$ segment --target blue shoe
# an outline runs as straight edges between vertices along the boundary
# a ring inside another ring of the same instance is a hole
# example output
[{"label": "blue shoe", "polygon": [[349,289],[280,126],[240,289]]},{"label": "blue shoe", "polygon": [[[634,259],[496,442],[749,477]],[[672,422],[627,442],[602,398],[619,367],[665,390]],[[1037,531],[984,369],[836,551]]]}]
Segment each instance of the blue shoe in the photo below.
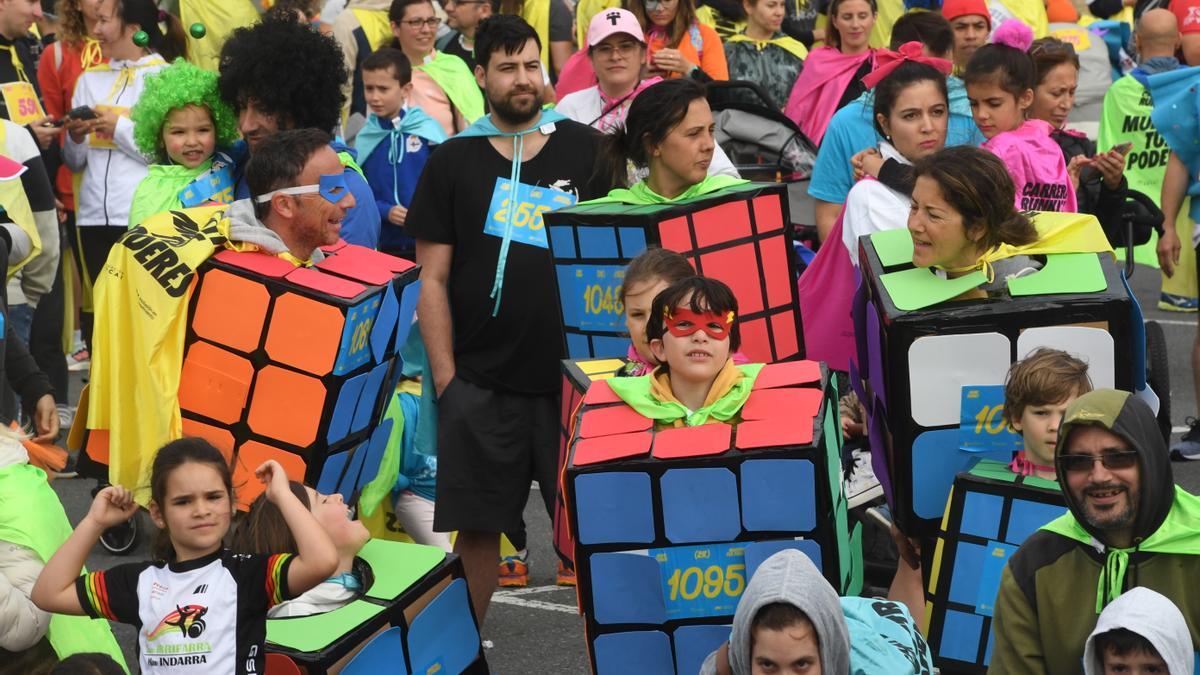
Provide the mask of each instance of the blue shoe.
[{"label": "blue shoe", "polygon": [[1179,442],[1171,450],[1171,460],[1176,461],[1200,460],[1200,420],[1188,417],[1185,422],[1190,428],[1181,438]]},{"label": "blue shoe", "polygon": [[1158,308],[1165,311],[1182,312],[1196,312],[1200,306],[1200,300],[1193,298],[1162,292],[1159,299]]}]

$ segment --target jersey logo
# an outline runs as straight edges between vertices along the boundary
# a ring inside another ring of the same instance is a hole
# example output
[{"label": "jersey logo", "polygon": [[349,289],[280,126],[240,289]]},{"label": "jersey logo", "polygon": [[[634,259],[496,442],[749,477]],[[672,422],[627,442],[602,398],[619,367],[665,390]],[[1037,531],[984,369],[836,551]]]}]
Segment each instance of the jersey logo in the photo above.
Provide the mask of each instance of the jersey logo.
[{"label": "jersey logo", "polygon": [[175,611],[165,617],[153,630],[146,633],[147,641],[154,641],[165,634],[177,628],[183,636],[194,639],[199,637],[205,630],[206,624],[202,617],[207,613],[208,608],[201,605],[190,604],[182,606],[177,605]]},{"label": "jersey logo", "polygon": [[195,590],[193,591],[193,595],[206,593],[208,588],[208,584],[202,584],[197,586]]}]

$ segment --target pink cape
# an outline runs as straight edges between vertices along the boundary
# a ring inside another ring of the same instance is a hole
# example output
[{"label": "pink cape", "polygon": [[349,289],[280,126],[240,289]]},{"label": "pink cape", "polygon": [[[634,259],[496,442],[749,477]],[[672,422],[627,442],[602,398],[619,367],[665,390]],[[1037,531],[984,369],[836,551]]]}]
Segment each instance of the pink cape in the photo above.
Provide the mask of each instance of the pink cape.
[{"label": "pink cape", "polygon": [[804,329],[804,339],[807,359],[826,362],[832,370],[848,371],[850,362],[856,357],[855,332],[851,313],[853,299],[858,283],[859,273],[854,267],[842,241],[844,207],[813,261],[798,279],[799,303]]},{"label": "pink cape", "polygon": [[1077,197],[1069,176],[1062,150],[1050,136],[1053,126],[1042,120],[1030,119],[1014,130],[998,134],[981,146],[996,154],[1005,164],[1013,180],[1016,189],[1015,204],[1018,210],[1029,211],[1077,212]]},{"label": "pink cape", "polygon": [[853,77],[864,61],[873,57],[874,49],[855,55],[846,55],[832,47],[822,47],[810,52],[804,61],[803,70],[792,88],[784,111],[787,116],[798,124],[808,139],[816,145],[820,144],[821,140],[843,94],[852,81]]}]

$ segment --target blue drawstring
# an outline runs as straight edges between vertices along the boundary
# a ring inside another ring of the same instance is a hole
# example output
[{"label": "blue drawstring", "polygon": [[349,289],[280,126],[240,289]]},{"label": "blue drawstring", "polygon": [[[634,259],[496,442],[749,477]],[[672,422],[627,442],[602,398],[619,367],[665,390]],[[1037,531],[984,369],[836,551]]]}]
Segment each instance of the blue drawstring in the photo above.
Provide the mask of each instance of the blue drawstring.
[{"label": "blue drawstring", "polygon": [[390,133],[390,139],[391,145],[389,151],[389,161],[391,165],[393,173],[393,202],[400,205],[398,194],[398,166],[402,162],[405,155],[405,151],[404,144],[399,142],[403,137],[397,121]]},{"label": "blue drawstring", "polygon": [[523,141],[524,133],[513,134],[513,159],[510,173],[509,198],[509,211],[499,254],[493,287],[489,297],[493,298],[495,302],[492,312],[492,317],[497,317],[500,305],[507,259],[514,228],[519,196],[520,177],[523,154]]}]

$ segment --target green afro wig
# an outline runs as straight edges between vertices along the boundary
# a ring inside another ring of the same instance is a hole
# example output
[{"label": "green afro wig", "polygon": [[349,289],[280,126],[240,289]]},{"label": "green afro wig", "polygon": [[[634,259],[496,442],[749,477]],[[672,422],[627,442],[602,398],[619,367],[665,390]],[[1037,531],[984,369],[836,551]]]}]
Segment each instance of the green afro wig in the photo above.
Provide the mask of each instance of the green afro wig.
[{"label": "green afro wig", "polygon": [[170,111],[192,105],[208,108],[212,118],[218,147],[230,147],[239,137],[236,116],[231,108],[220,96],[217,85],[218,76],[215,72],[204,70],[180,58],[171,65],[147,77],[143,91],[131,112],[131,118],[135,125],[134,136],[138,148],[146,155],[160,162],[167,161],[162,140],[162,130]]}]

